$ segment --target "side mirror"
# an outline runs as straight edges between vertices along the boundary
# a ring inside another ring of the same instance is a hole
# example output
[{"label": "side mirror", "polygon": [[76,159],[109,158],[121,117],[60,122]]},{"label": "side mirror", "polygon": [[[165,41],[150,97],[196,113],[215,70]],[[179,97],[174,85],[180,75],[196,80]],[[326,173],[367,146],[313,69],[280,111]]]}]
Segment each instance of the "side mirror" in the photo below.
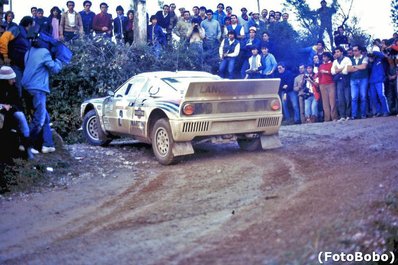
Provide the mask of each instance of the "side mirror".
[{"label": "side mirror", "polygon": [[113,91],[109,90],[108,89],[107,94],[108,96],[113,97],[115,95]]}]

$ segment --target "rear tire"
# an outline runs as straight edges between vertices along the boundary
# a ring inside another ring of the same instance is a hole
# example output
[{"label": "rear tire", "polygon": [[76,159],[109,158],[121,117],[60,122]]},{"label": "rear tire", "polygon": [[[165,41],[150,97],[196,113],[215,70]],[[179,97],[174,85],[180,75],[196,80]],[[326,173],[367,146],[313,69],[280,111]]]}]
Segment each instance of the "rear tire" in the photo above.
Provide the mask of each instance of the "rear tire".
[{"label": "rear tire", "polygon": [[167,119],[163,118],[156,121],[151,132],[152,146],[153,151],[156,158],[159,162],[164,165],[168,165],[173,164],[177,162],[176,158],[173,154],[172,150],[173,148],[174,142],[171,131],[170,125]]},{"label": "rear tire", "polygon": [[83,133],[88,143],[95,146],[105,146],[109,144],[112,140],[113,139],[108,138],[102,130],[99,119],[98,115],[97,115],[95,110],[91,110],[84,116],[83,123]]}]

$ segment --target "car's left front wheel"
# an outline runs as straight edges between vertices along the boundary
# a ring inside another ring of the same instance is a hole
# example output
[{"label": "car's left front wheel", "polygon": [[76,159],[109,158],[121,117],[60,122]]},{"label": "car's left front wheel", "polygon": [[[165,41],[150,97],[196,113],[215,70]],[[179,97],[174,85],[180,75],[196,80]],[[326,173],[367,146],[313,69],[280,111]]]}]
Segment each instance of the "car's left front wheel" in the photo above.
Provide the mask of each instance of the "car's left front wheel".
[{"label": "car's left front wheel", "polygon": [[83,133],[88,143],[92,145],[99,146],[105,146],[109,144],[112,140],[113,139],[108,138],[102,130],[100,124],[100,120],[99,122],[98,117],[95,110],[91,110],[84,116],[83,123]]}]

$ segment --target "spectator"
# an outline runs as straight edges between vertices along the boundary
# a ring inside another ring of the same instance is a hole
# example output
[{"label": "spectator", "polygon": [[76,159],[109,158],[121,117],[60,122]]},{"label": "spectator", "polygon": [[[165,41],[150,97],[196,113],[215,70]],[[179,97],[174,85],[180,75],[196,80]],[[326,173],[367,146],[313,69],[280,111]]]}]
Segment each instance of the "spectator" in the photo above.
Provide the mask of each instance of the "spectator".
[{"label": "spectator", "polygon": [[311,123],[315,122],[317,121],[318,111],[318,104],[320,100],[321,96],[318,90],[319,88],[318,89],[319,83],[318,85],[319,80],[317,76],[318,75],[313,72],[313,67],[312,65],[308,65],[306,69],[307,73],[304,78],[305,78],[304,100],[305,110],[305,121]]},{"label": "spectator", "polygon": [[258,54],[258,48],[256,47],[252,47],[252,55],[248,60],[249,65],[249,69],[247,71],[246,69],[246,74],[245,79],[257,79],[261,77],[260,70],[259,68],[261,67],[261,55]]},{"label": "spectator", "polygon": [[165,33],[166,31],[166,36],[167,40],[171,40],[171,32],[170,27],[172,30],[173,26],[172,27],[170,19],[171,17],[170,10],[170,6],[168,5],[164,5],[163,7],[163,11],[161,10],[156,13],[157,23],[163,30]]},{"label": "spectator", "polygon": [[32,17],[26,16],[22,18],[22,19],[18,27],[14,27],[10,28],[10,30],[5,32],[0,38],[0,52],[3,57],[5,66],[10,64],[16,75],[16,85],[18,92],[19,97],[22,97],[22,88],[21,84],[22,74],[24,70],[25,66],[24,59],[25,54],[30,47],[30,42],[27,38],[27,34],[30,28],[33,27],[33,23],[34,21]]},{"label": "spectator", "polygon": [[236,39],[236,35],[235,31],[232,30],[228,32],[228,38],[226,38],[222,41],[220,46],[219,49],[219,54],[221,61],[219,68],[219,75],[223,78],[225,78],[225,70],[227,69],[229,79],[233,79],[233,76],[235,64],[236,59],[239,54],[240,48],[240,44],[238,40]]},{"label": "spectator", "polygon": [[279,11],[275,11],[274,18],[275,16],[275,22],[281,22],[282,13]]},{"label": "spectator", "polygon": [[347,72],[347,66],[351,65],[351,61],[348,57],[344,56],[344,48],[340,47],[335,48],[334,55],[335,53],[335,59],[332,66],[331,71],[334,80],[336,84],[337,94],[338,108],[340,117],[339,121],[343,121],[348,120],[351,114],[351,99],[349,81],[349,76]]},{"label": "spectator", "polygon": [[34,112],[30,127],[30,143],[32,144],[36,143],[42,130],[43,133],[43,145],[41,151],[44,153],[54,152],[55,150],[50,124],[50,117],[46,108],[46,101],[47,97],[50,93],[49,77],[50,73],[58,73],[62,67],[62,63],[57,59],[53,59],[48,49],[43,47],[41,42],[38,40],[37,35],[29,36],[32,40],[32,46],[25,55],[25,63],[26,67],[21,82],[24,88],[30,96]]},{"label": "spectator", "polygon": [[178,20],[179,21],[184,19],[184,15],[185,9],[184,7],[180,7],[179,9],[180,15],[178,18],[177,25],[178,24]]},{"label": "spectator", "polygon": [[59,33],[61,17],[61,10],[56,6],[54,6],[50,11],[50,15],[48,19],[50,31],[50,35],[56,40],[59,40],[60,38]]},{"label": "spectator", "polygon": [[319,8],[316,12],[316,13],[319,17],[320,21],[320,26],[319,37],[322,41],[324,32],[326,30],[329,36],[331,45],[333,44],[332,25],[332,16],[337,12],[335,6],[327,7],[327,4],[325,0],[322,0],[320,4],[321,4],[321,8]]},{"label": "spectator", "polygon": [[207,11],[206,7],[202,6],[201,6],[199,10],[199,16],[201,20],[201,22],[207,19],[206,11]]},{"label": "spectator", "polygon": [[177,27],[176,25],[175,32],[178,37],[179,37],[181,42],[186,44],[187,42],[187,33],[191,27],[191,25],[190,12],[186,10],[183,15],[183,19],[177,22]]},{"label": "spectator", "polygon": [[157,23],[157,16],[153,14],[150,18],[151,25],[148,25],[147,33],[147,37],[148,45],[151,46],[156,57],[159,57],[160,53],[162,49],[162,46],[166,45],[166,37],[162,29]]},{"label": "spectator", "polygon": [[231,20],[231,24],[226,26],[224,30],[225,31],[224,35],[227,35],[229,31],[234,30],[236,34],[236,38],[240,41],[244,39],[245,37],[244,28],[239,24],[238,23],[238,19],[236,15],[232,14],[230,18]]},{"label": "spectator", "polygon": [[269,52],[269,50],[267,46],[262,46],[261,49],[262,53],[261,58],[261,67],[258,69],[261,70],[261,76],[264,78],[273,78],[275,70],[276,70],[277,64],[276,60],[273,54]]},{"label": "spectator", "polygon": [[252,57],[252,48],[257,48],[257,50],[260,49],[260,40],[256,38],[256,28],[252,26],[249,30],[249,36],[243,41],[242,42],[240,55],[242,63],[241,70],[241,78],[243,79],[246,75],[246,70],[249,69],[249,64],[248,60],[251,55]]},{"label": "spectator", "polygon": [[372,114],[375,116],[385,116],[383,117],[389,116],[390,112],[384,90],[384,81],[386,77],[385,72],[382,61],[385,57],[383,53],[376,51],[372,51],[374,52],[368,55],[370,67],[370,71],[369,85],[370,83],[369,91]]},{"label": "spectator", "polygon": [[38,32],[44,32],[50,34],[51,34],[51,29],[50,27],[48,18],[44,17],[44,12],[42,8],[38,8],[37,11],[37,15],[35,19],[35,31]]},{"label": "spectator", "polygon": [[193,15],[192,14],[192,19],[195,19],[200,18],[199,13],[199,8],[198,6],[194,6],[192,9]]},{"label": "spectator", "polygon": [[205,33],[204,29],[200,26],[201,20],[200,18],[196,18],[192,19],[191,27],[189,29],[187,33],[187,38],[189,39],[190,49],[192,52],[193,58],[195,58],[196,64],[199,67],[201,67],[203,62],[203,40],[205,37]]},{"label": "spectator", "polygon": [[242,9],[241,7],[241,17],[239,18],[239,22],[245,29],[246,27],[246,25],[249,19],[248,15],[247,14],[247,10],[244,6]]},{"label": "spectator", "polygon": [[17,89],[15,85],[16,79],[15,81],[16,75],[12,68],[8,66],[2,66],[0,69],[0,113],[6,117],[4,121],[7,125],[10,122],[16,121],[18,125],[18,130],[21,135],[23,150],[25,150],[27,159],[33,159],[33,155],[29,143],[29,127],[25,116],[23,112],[21,97],[18,94]]},{"label": "spectator", "polygon": [[85,8],[81,11],[79,13],[82,19],[83,29],[85,35],[88,36],[92,36],[93,30],[93,22],[95,15],[95,13],[90,10],[91,6],[92,6],[92,2],[87,0],[83,2],[83,7]]},{"label": "spectator", "polygon": [[206,11],[207,19],[201,22],[201,27],[203,28],[205,32],[204,49],[206,51],[210,51],[211,55],[215,55],[214,49],[218,48],[219,46],[219,40],[221,37],[221,30],[219,22],[217,20],[213,19],[213,11],[209,9],[209,10]]},{"label": "spectator", "polygon": [[344,27],[343,26],[339,26],[338,29],[337,34],[335,34],[335,43],[336,47],[342,46],[345,50],[346,49],[349,47],[349,42],[348,38],[345,33],[344,31]]},{"label": "spectator", "polygon": [[306,88],[305,86],[306,84],[305,73],[306,69],[304,64],[300,64],[298,70],[299,68],[299,75],[294,78],[294,83],[293,90],[298,93],[298,98],[300,113],[300,117],[301,121],[305,121],[305,107],[304,103],[305,97],[304,99],[305,94],[304,92]]},{"label": "spectator", "polygon": [[[265,30],[265,23],[259,19],[259,13],[257,12],[253,12],[251,17],[247,23],[246,26],[245,32],[248,37],[250,27],[251,28],[254,27],[255,27],[257,33],[262,32]],[[258,38],[261,36],[257,36]]]},{"label": "spectator", "polygon": [[261,47],[265,47],[264,46],[268,47],[269,52],[273,53],[274,52],[274,48],[273,44],[270,39],[270,36],[268,32],[264,32],[262,33],[261,42]]},{"label": "spectator", "polygon": [[35,19],[37,15],[37,7],[31,7],[31,14],[33,19]]},{"label": "spectator", "polygon": [[123,7],[119,5],[119,6],[116,7],[117,16],[114,20],[114,30],[115,38],[117,42],[122,42],[123,39],[125,39],[125,30],[128,22],[128,18],[125,16],[124,15],[124,11]]},{"label": "spectator", "polygon": [[108,8],[107,4],[103,2],[100,5],[101,12],[94,17],[93,22],[93,28],[97,36],[98,35],[104,35],[102,36],[107,37],[111,38],[112,36],[112,15],[107,13]]},{"label": "spectator", "polygon": [[71,1],[67,1],[67,5],[68,11],[64,12],[61,17],[60,28],[60,40],[69,41],[78,37],[83,34],[83,26],[82,19],[79,13],[74,11],[75,2]]},{"label": "spectator", "polygon": [[282,14],[282,22],[284,22],[288,23],[289,15],[289,14],[285,12],[285,13]]},{"label": "spectator", "polygon": [[217,10],[214,12],[213,17],[214,20],[218,21],[222,30],[224,29],[225,21],[226,13],[225,15],[224,8],[224,4],[220,3],[217,6]]},{"label": "spectator", "polygon": [[268,11],[267,9],[263,9],[261,12],[261,15],[260,20],[261,20],[266,24],[268,24],[268,20],[267,15],[268,17]]},{"label": "spectator", "polygon": [[284,63],[280,62],[277,67],[278,72],[276,75],[276,77],[281,79],[279,90],[279,95],[282,101],[283,115],[285,122],[290,123],[290,112],[288,106],[288,98],[292,105],[294,112],[294,123],[299,124],[300,122],[300,115],[298,101],[298,97],[297,92],[293,91],[294,79],[293,74],[287,69]]},{"label": "spectator", "polygon": [[333,58],[332,54],[328,52],[324,52],[322,56],[322,63],[319,67],[318,75],[319,79],[319,85],[321,93],[322,98],[322,102],[324,114],[324,122],[333,121],[337,121],[336,97],[336,89],[335,85],[331,71]]},{"label": "spectator", "polygon": [[133,10],[129,10],[127,13],[127,18],[128,20],[125,29],[125,43],[129,43],[130,45],[133,43],[134,39],[134,12]]},{"label": "spectator", "polygon": [[350,73],[350,82],[352,102],[351,107],[352,105],[352,115],[351,119],[358,118],[358,102],[360,99],[360,108],[361,118],[366,118],[367,109],[366,104],[367,106],[367,98],[368,76],[368,72],[367,68],[368,62],[368,57],[361,55],[361,48],[359,45],[355,45],[352,47],[353,55],[351,59],[352,67],[348,66],[346,70]]},{"label": "spectator", "polygon": [[5,20],[3,24],[3,25],[5,28],[5,30],[9,30],[11,27],[18,26],[15,22],[13,22],[14,17],[14,13],[11,11],[7,11],[5,14]]},{"label": "spectator", "polygon": [[227,6],[226,9],[226,15],[227,17],[231,17],[232,13],[232,9],[233,10],[231,6]]}]

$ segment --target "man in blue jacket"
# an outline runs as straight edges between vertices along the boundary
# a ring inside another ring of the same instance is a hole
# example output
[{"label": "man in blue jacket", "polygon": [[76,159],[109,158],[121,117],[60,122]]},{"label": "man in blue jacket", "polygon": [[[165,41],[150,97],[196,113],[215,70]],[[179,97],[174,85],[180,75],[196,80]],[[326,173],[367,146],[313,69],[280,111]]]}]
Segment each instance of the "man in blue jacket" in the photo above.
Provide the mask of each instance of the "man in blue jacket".
[{"label": "man in blue jacket", "polygon": [[57,59],[53,60],[52,56],[47,48],[45,43],[37,38],[37,34],[33,34],[27,38],[31,39],[32,46],[25,55],[25,68],[21,82],[22,85],[27,92],[31,96],[34,112],[30,127],[30,144],[34,144],[37,141],[41,131],[43,130],[43,145],[41,151],[44,153],[54,152],[55,149],[50,126],[50,118],[46,108],[46,100],[47,96],[50,92],[49,79],[50,72],[55,74],[61,71],[62,65],[61,61]]},{"label": "man in blue jacket", "polygon": [[369,88],[370,100],[372,112],[374,116],[389,116],[389,108],[387,103],[387,99],[385,95],[384,82],[386,78],[385,71],[382,61],[384,57],[383,53],[376,51],[371,52],[368,56],[371,71],[369,81],[370,86]]}]

